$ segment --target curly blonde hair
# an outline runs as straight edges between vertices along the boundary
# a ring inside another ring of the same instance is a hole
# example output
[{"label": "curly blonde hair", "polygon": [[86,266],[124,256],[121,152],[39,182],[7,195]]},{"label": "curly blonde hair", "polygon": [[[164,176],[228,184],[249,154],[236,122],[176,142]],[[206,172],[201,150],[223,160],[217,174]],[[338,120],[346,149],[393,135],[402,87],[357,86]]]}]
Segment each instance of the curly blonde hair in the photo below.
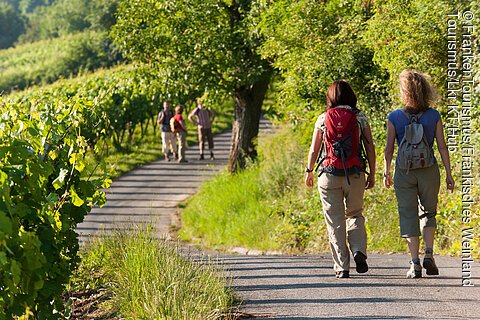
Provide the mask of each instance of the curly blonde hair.
[{"label": "curly blonde hair", "polygon": [[400,92],[401,100],[407,110],[415,113],[424,111],[433,105],[437,99],[437,94],[435,88],[430,84],[428,76],[415,70],[403,70],[399,76],[400,84]]}]

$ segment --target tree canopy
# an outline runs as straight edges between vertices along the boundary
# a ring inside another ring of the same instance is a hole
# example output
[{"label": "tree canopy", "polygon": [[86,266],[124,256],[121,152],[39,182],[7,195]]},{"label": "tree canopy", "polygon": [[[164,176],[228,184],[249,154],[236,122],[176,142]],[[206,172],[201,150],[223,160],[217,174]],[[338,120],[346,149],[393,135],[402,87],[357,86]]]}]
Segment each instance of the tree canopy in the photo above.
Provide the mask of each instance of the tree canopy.
[{"label": "tree canopy", "polygon": [[259,41],[250,35],[248,28],[248,15],[250,11],[251,1],[227,1],[209,0],[205,1],[197,0],[163,1],[142,0],[138,1],[126,1],[121,4],[118,21],[112,31],[117,43],[131,59],[149,63],[155,66],[155,70],[165,82],[166,87],[171,95],[186,93],[190,95],[202,95],[205,91],[219,93],[231,93],[236,88],[253,83],[263,76],[269,68],[256,52]]},{"label": "tree canopy", "polygon": [[218,96],[226,94],[235,96],[236,102],[232,153],[230,157],[230,169],[233,173],[238,163],[242,168],[245,164],[244,158],[256,156],[252,139],[257,135],[261,106],[266,90],[271,69],[269,64],[261,58],[257,51],[261,39],[254,33],[250,32],[250,20],[254,12],[253,7],[254,1],[192,0],[166,1],[141,0],[121,2],[117,24],[112,28],[115,41],[131,59],[151,65],[164,83],[165,91],[173,98],[181,103],[207,93]]},{"label": "tree canopy", "polygon": [[53,38],[87,30],[104,31],[109,30],[116,20],[115,15],[119,0],[57,0],[52,3],[47,3],[41,6],[37,6],[30,13],[25,13],[26,19],[26,32],[21,37],[21,42],[30,42],[49,38]]},{"label": "tree canopy", "polygon": [[282,103],[290,114],[302,114],[304,109],[317,109],[324,105],[326,88],[334,81],[340,79],[347,79],[358,94],[361,107],[372,107],[386,102],[385,86],[386,73],[372,61],[375,52],[367,47],[362,36],[367,26],[367,22],[373,15],[373,3],[366,1],[354,0],[346,1],[334,0],[326,2],[311,0],[283,0],[266,7],[257,28],[266,39],[261,48],[262,55],[272,61],[274,66],[281,72],[284,81],[280,83],[283,99]]},{"label": "tree canopy", "polygon": [[0,0],[0,49],[7,48],[11,46],[18,38],[22,34],[24,30],[24,24],[20,14],[19,13],[12,4],[4,0]]}]

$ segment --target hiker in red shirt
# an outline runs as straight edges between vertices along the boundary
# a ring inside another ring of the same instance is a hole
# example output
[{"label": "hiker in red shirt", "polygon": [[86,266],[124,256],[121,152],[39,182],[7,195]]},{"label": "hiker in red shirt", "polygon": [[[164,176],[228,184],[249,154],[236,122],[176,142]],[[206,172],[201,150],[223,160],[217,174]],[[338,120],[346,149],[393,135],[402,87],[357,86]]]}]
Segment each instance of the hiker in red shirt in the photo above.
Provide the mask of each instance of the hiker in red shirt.
[{"label": "hiker in red shirt", "polygon": [[185,157],[186,145],[186,141],[187,129],[186,124],[182,116],[183,110],[184,109],[182,105],[177,105],[175,108],[175,115],[172,119],[172,132],[176,133],[178,144],[178,158],[179,156],[178,162],[188,162]]},{"label": "hiker in red shirt", "polygon": [[[330,245],[336,278],[349,278],[350,260],[350,250],[356,264],[356,271],[360,274],[368,271],[366,246],[367,242],[363,205],[364,190],[373,187],[375,182],[375,164],[376,158],[371,130],[366,116],[356,107],[357,99],[348,82],[341,80],[335,82],[329,87],[326,97],[326,107],[327,111],[318,117],[313,135],[306,170],[305,183],[307,187],[314,187],[314,177],[313,173],[316,159],[320,159],[319,165],[321,169],[318,180],[318,189],[321,197],[322,205],[330,241]],[[370,173],[366,178],[367,160]]]},{"label": "hiker in red shirt", "polygon": [[200,150],[199,160],[204,160],[204,153],[205,145],[204,140],[207,139],[210,153],[210,159],[214,160],[213,148],[214,148],[212,129],[212,123],[215,117],[214,113],[210,110],[204,108],[203,101],[201,98],[197,98],[197,107],[189,114],[188,119],[197,125],[198,129],[199,150]]}]

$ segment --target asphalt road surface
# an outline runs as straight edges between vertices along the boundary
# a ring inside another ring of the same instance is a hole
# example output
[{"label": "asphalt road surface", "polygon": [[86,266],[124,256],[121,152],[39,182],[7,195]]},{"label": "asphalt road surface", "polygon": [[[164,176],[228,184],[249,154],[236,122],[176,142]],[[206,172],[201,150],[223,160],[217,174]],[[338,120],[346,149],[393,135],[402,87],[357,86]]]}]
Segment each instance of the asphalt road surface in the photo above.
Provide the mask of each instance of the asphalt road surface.
[{"label": "asphalt road surface", "polygon": [[[409,258],[404,255],[391,255],[371,254],[368,259],[370,270],[365,274],[356,274],[353,267],[350,279],[335,279],[332,267],[332,262],[329,254],[292,256],[229,254],[211,253],[228,269],[232,279],[232,286],[243,301],[239,309],[245,318],[292,319],[480,319],[480,266],[475,262],[472,274],[474,287],[462,287],[461,274],[461,260],[457,258],[435,256],[441,275],[418,279],[405,279]],[[227,162],[230,143],[230,132],[215,136],[215,160],[198,160],[198,146],[192,146],[187,152],[188,163],[167,162],[160,160],[138,168],[116,179],[107,191],[107,204],[102,208],[95,208],[77,228],[82,241],[101,232],[107,232],[119,228],[130,228],[135,224],[155,225],[159,234],[166,236],[174,220],[177,205],[195,193],[201,183],[224,168]],[[269,125],[263,121],[262,131],[268,131]],[[198,257],[198,251],[192,258]]]}]

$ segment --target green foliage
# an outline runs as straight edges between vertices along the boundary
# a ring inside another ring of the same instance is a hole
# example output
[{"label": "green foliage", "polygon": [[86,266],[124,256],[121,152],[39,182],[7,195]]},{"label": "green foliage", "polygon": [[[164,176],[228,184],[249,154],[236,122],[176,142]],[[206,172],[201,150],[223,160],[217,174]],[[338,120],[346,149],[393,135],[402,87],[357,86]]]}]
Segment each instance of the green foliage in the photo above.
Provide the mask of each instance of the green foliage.
[{"label": "green foliage", "polygon": [[14,89],[23,89],[29,86],[50,83],[58,79],[73,76],[81,72],[93,70],[98,68],[111,66],[121,59],[119,55],[112,46],[104,33],[90,32],[85,32],[60,38],[36,42],[31,44],[27,44],[0,51],[0,92],[7,92]]},{"label": "green foliage", "polygon": [[101,186],[107,187],[103,180],[89,180],[81,177],[84,166],[84,156],[87,149],[86,139],[81,132],[81,126],[88,120],[83,116],[89,112],[89,106],[81,102],[64,99],[51,104],[33,103],[27,108],[8,101],[0,101],[0,109],[2,116],[0,122],[0,250],[0,319],[8,319],[25,314],[34,316],[41,319],[58,319],[54,312],[63,310],[63,301],[61,296],[70,275],[78,261],[77,253],[78,243],[75,227],[91,209],[95,205],[102,205],[105,200],[104,194],[98,190]]},{"label": "green foliage", "polygon": [[0,0],[0,49],[7,48],[13,45],[13,44],[24,31],[24,24],[20,14],[19,13],[12,4],[9,3],[5,0]]},{"label": "green foliage", "polygon": [[27,15],[27,14],[32,12],[36,8],[39,6],[52,4],[53,0],[13,0],[14,3],[17,3],[18,7],[18,8],[23,15]]},{"label": "green foliage", "polygon": [[270,60],[284,78],[280,85],[281,91],[279,103],[282,111],[295,123],[309,120],[313,112],[316,116],[325,102],[325,94],[328,87],[335,79],[348,79],[359,98],[359,108],[369,113],[383,112],[388,103],[388,88],[384,81],[389,77],[384,71],[374,64],[372,60],[374,52],[365,46],[362,36],[368,20],[372,15],[370,2],[355,0],[316,1],[310,0],[293,1],[283,0],[264,7],[257,29],[266,38],[260,49],[262,56]]},{"label": "green foliage", "polygon": [[405,69],[416,69],[429,74],[436,85],[443,92],[447,74],[446,70],[447,62],[447,40],[445,32],[447,15],[456,12],[455,7],[450,0],[435,1],[421,0],[405,0],[399,1],[385,0],[376,2],[375,14],[368,22],[368,28],[365,34],[365,44],[374,50],[374,62],[388,71],[391,76],[391,81],[394,88],[398,88],[397,79],[401,71]]},{"label": "green foliage", "polygon": [[256,51],[258,44],[245,27],[252,1],[231,2],[216,0],[197,0],[163,1],[142,0],[140,1],[125,1],[120,4],[117,23],[112,31],[115,42],[125,53],[130,58],[155,65],[160,78],[168,92],[174,94],[184,94],[194,97],[200,95],[205,91],[218,95],[225,92],[232,94],[234,89],[252,84],[269,71],[268,65],[262,61]]},{"label": "green foliage", "polygon": [[144,135],[149,123],[156,126],[155,118],[160,107],[163,96],[153,79],[144,78],[142,72],[131,67],[121,67],[108,71],[100,71],[95,74],[70,80],[60,81],[50,86],[37,89],[30,89],[10,96],[20,105],[28,108],[32,101],[39,103],[52,104],[59,100],[70,98],[82,99],[93,102],[95,106],[90,114],[83,114],[88,120],[92,120],[102,116],[103,121],[85,121],[82,127],[82,134],[88,138],[87,143],[93,148],[97,146],[98,142],[106,137],[113,140],[115,146],[120,149],[123,141],[131,140],[137,127],[143,128],[140,134]]},{"label": "green foliage", "polygon": [[[26,17],[27,23],[25,32],[20,38],[20,42],[29,42],[53,38],[66,36],[73,33],[88,31],[104,32],[109,30],[116,20],[115,15],[119,1],[115,0],[57,0],[52,3],[44,3],[44,5],[36,6],[34,10],[30,13],[24,13]],[[30,8],[32,8],[34,4],[30,4]]]},{"label": "green foliage", "polygon": [[196,258],[183,254],[171,244],[159,239],[149,230],[138,229],[127,233],[118,231],[111,236],[99,238],[87,244],[86,248],[81,252],[82,262],[71,283],[74,290],[97,289],[102,288],[112,292],[113,300],[105,303],[102,307],[106,309],[113,309],[116,316],[127,319],[223,319],[228,318],[227,314],[234,301],[233,293],[229,288],[230,282],[222,269],[212,261],[202,257]]}]

